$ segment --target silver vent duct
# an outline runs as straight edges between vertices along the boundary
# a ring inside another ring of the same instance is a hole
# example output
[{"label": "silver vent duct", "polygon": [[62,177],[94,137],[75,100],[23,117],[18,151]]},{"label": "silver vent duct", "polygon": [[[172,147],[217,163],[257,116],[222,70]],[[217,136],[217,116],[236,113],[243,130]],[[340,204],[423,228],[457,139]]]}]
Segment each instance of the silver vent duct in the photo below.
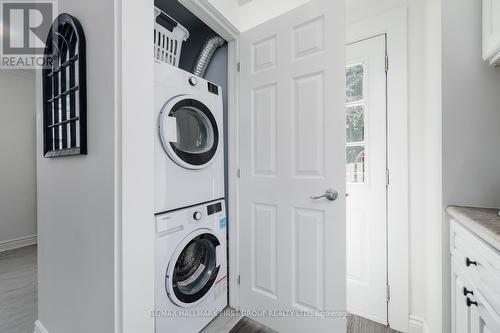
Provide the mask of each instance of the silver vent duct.
[{"label": "silver vent duct", "polygon": [[204,77],[209,64],[211,60],[213,55],[217,49],[224,45],[226,41],[218,35],[213,35],[208,37],[203,45],[197,58],[193,66],[192,73],[200,77]]}]

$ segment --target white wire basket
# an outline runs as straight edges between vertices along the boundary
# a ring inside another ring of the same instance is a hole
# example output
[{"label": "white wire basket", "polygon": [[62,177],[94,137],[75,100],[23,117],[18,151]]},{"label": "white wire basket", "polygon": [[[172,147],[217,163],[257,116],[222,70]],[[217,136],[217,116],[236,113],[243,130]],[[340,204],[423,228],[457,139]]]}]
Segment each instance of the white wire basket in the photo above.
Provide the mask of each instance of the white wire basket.
[{"label": "white wire basket", "polygon": [[186,41],[189,37],[189,31],[175,20],[155,6],[154,15],[154,57],[159,61],[167,63],[178,67],[182,48],[182,43]]}]

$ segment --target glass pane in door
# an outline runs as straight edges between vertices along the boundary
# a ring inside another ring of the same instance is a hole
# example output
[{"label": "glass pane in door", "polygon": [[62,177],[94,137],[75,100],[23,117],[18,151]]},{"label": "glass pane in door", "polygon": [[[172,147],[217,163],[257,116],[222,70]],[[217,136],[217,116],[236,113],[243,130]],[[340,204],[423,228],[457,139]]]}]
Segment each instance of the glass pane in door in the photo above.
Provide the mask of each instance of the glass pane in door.
[{"label": "glass pane in door", "polygon": [[173,143],[176,148],[184,152],[192,154],[199,154],[204,153],[210,150],[214,143],[214,137],[212,125],[207,116],[201,111],[193,107],[182,107],[176,111],[174,115],[177,123],[177,134],[178,132],[177,142]]},{"label": "glass pane in door", "polygon": [[365,72],[363,63],[357,63],[346,66],[346,159],[346,169],[347,183],[365,183],[367,170],[366,167],[366,149],[365,120],[366,116],[365,111],[365,104],[363,83],[365,78],[364,76]]},{"label": "glass pane in door", "polygon": [[346,164],[347,180],[348,183],[364,183],[366,175],[365,168],[365,150],[364,146],[352,146],[346,148],[346,158],[347,166]]},{"label": "glass pane in door", "polygon": [[358,105],[356,106],[348,107],[346,114],[346,142],[349,143],[364,142],[364,109],[363,105]]},{"label": "glass pane in door", "polygon": [[363,64],[354,64],[356,65],[351,65],[346,68],[346,102],[353,102],[361,100],[363,97],[363,73],[364,71]]}]

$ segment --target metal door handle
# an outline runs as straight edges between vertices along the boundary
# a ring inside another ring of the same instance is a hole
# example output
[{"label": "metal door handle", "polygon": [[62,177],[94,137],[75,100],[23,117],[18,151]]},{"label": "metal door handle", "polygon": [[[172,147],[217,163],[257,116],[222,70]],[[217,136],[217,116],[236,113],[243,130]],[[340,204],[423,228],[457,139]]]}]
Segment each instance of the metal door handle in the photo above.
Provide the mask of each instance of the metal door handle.
[{"label": "metal door handle", "polygon": [[337,191],[332,189],[327,189],[324,194],[319,196],[311,196],[310,198],[314,200],[319,200],[317,199],[325,198],[330,201],[335,201],[338,197],[338,193]]}]

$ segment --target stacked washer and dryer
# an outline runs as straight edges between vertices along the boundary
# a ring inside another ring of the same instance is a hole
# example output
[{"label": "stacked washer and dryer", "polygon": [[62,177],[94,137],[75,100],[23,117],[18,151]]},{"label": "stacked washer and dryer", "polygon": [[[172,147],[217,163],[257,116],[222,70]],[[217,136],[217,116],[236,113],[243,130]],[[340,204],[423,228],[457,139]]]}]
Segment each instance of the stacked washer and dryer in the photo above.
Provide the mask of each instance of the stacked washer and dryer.
[{"label": "stacked washer and dryer", "polygon": [[[155,107],[157,118],[157,132],[155,144],[155,214],[156,232],[155,257],[155,315],[156,333],[198,333],[227,305],[227,249],[226,214],[224,196],[224,176],[223,103],[221,87],[193,74],[178,68],[175,64],[155,56]],[[183,28],[166,14],[156,10],[156,23],[168,21],[178,30]],[[155,50],[163,38],[155,28]]]}]

